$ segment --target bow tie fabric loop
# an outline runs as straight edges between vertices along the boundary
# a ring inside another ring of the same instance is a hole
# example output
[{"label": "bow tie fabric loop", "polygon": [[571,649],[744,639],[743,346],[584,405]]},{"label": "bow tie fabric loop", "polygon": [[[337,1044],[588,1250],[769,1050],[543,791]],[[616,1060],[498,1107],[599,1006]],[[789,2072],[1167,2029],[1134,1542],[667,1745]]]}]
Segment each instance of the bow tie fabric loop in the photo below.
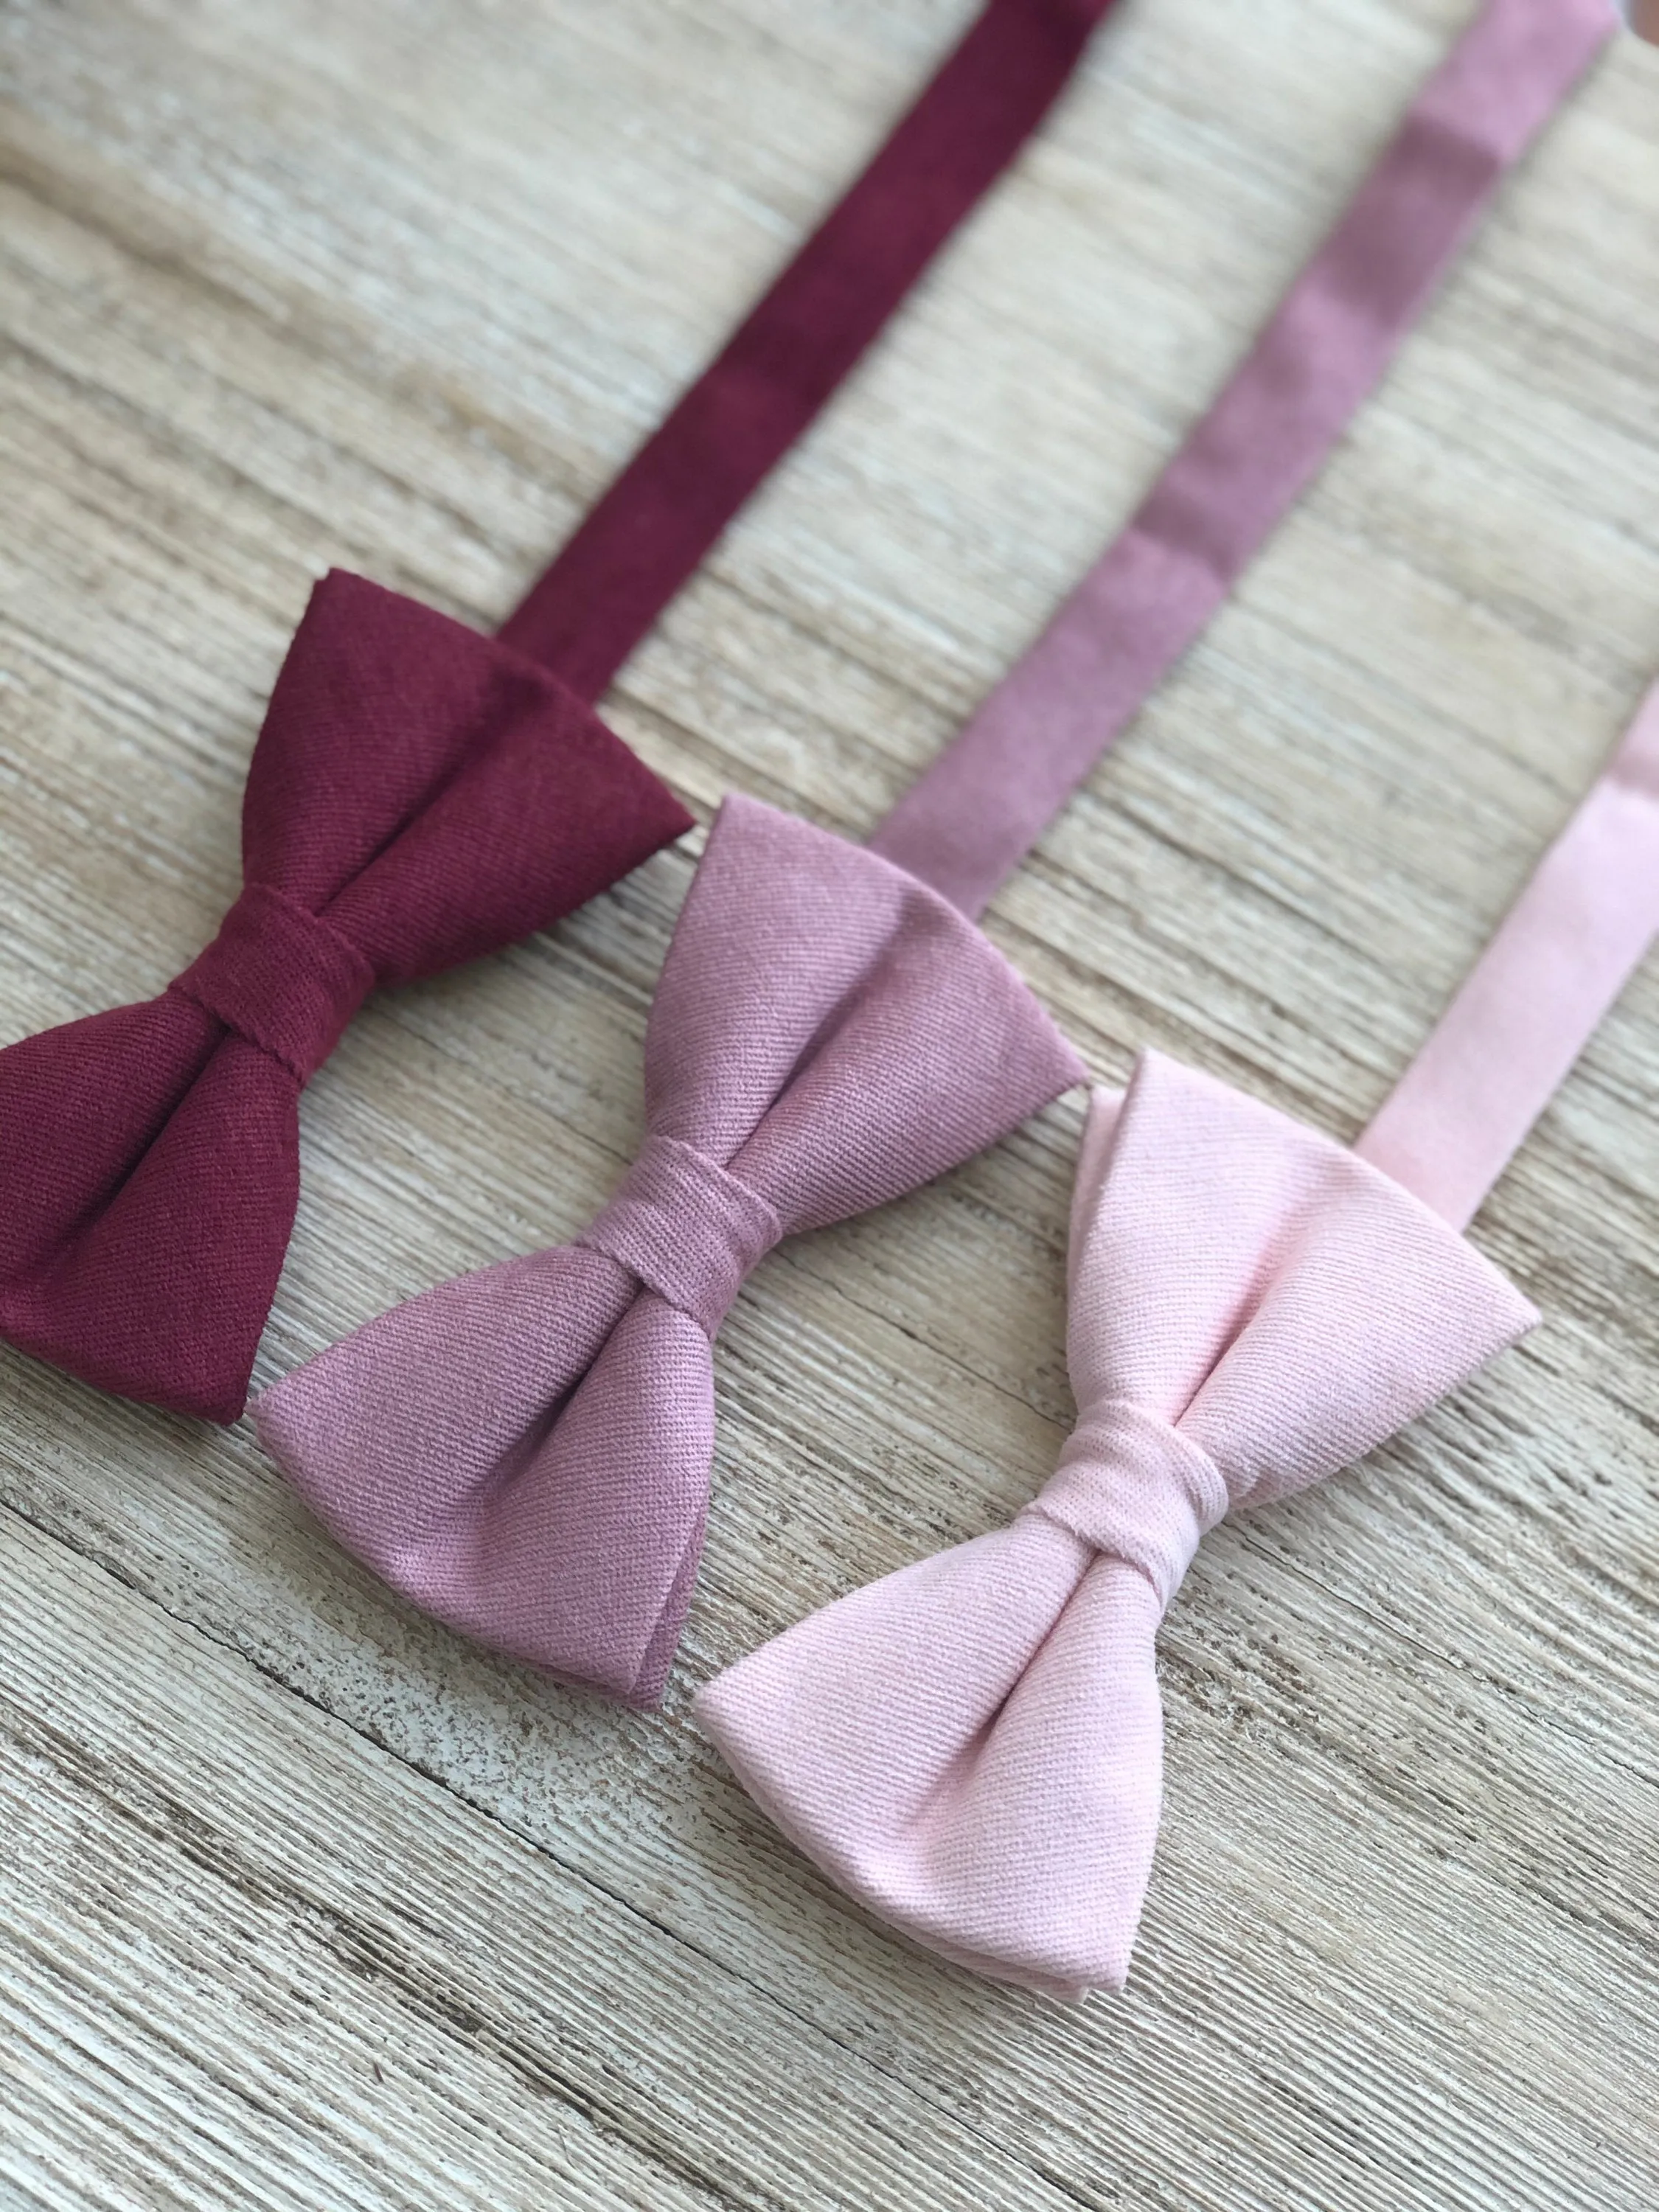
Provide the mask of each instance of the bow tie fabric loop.
[{"label": "bow tie fabric loop", "polygon": [[368,580],[335,571],[316,586],[275,684],[247,778],[243,810],[244,888],[211,945],[155,1000],[65,1024],[0,1051],[0,1334],[90,1382],[135,1399],[224,1423],[237,1418],[291,1231],[298,1192],[297,1097],[371,988],[409,981],[515,941],[571,910],[690,825],[691,817],[596,715],[556,679],[505,647]]},{"label": "bow tie fabric loop", "polygon": [[1059,1473],[1010,1526],[889,1576],[811,1616],[720,1675],[698,1694],[695,1713],[757,1802],[842,1887],[932,1949],[986,1974],[1065,1995],[1123,1984],[1152,1868],[1161,1797],[1162,1723],[1154,1662],[1157,1627],[1205,1526],[1328,1475],[1376,1447],[1534,1323],[1535,1312],[1490,1263],[1406,1190],[1334,1142],[1201,1075],[1148,1054],[1125,1094],[1096,1093],[1073,1207],[1068,1358],[1079,1419]]},{"label": "bow tie fabric loop", "polygon": [[692,1317],[712,1340],[753,1266],[780,1241],[783,1231],[776,1213],[766,1200],[694,1147],[670,1138],[650,1136],[617,1193],[577,1243],[613,1258],[669,1304]]},{"label": "bow tie fabric loop", "polygon": [[374,969],[356,947],[326,921],[308,912],[267,884],[249,884],[229,910],[215,939],[169,988],[218,1019],[225,1028],[268,1054],[302,1087],[328,1056],[374,984]]},{"label": "bow tie fabric loop", "polygon": [[1167,1607],[1204,1535],[1225,1516],[1230,1502],[1225,1480],[1210,1455],[1168,1421],[1126,1399],[1106,1402],[1077,1424],[1062,1449],[1056,1472],[1024,1511],[1055,1522],[1091,1548],[1139,1568]]},{"label": "bow tie fabric loop", "polygon": [[713,1335],[745,1273],[782,1235],[827,1224],[896,1198],[971,1157],[1084,1077],[1080,1060],[1000,952],[939,895],[876,855],[754,801],[729,799],[716,821],[675,932],[647,1029],[645,1146],[617,1194],[576,1243],[443,1285],[374,1321],[262,1395],[254,1412],[264,1444],[331,1531],[384,1578],[467,1635],[635,1705],[655,1702],[665,1686],[700,1553],[714,1448]]},{"label": "bow tie fabric loop", "polygon": [[714,1437],[712,1352],[705,1329],[607,1255],[576,1243],[512,1260],[439,1286],[374,1320],[254,1401],[259,1439],[322,1524],[373,1572],[429,1613],[484,1645],[633,1705],[654,1705],[665,1682],[700,1553]]}]

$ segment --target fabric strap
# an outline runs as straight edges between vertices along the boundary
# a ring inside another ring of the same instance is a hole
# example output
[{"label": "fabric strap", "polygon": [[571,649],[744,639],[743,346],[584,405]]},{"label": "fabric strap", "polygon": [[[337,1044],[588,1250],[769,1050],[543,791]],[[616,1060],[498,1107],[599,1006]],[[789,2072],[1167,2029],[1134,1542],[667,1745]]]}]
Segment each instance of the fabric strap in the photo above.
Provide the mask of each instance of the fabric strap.
[{"label": "fabric strap", "polygon": [[[1257,549],[1306,485],[1384,369],[1502,178],[1565,98],[1615,26],[1607,0],[1489,0],[1425,87],[1338,224],[1293,284],[1248,356],[1121,534],[1024,658],[878,829],[871,847],[976,915],[1218,607]],[[1460,1228],[1466,1224],[1659,931],[1659,686],[1656,686],[1616,754],[1357,1150]]]},{"label": "fabric strap", "polygon": [[724,349],[600,500],[499,634],[505,642],[553,671],[583,699],[594,702],[757,486],[815,417],[960,222],[982,197],[1048,111],[1112,0],[993,0],[872,162]]},{"label": "fabric strap", "polygon": [[878,829],[872,848],[932,884],[969,915],[980,911],[1221,603],[1254,553],[1305,486],[1384,368],[1502,176],[1559,104],[1615,26],[1608,0],[1490,0],[1413,104],[1401,127],[1334,229],[1290,290],[1248,356],[1121,535],[1023,659]]},{"label": "fabric strap", "polygon": [[1457,1227],[1466,1226],[1659,933],[1659,684],[1655,684],[1605,769],[1542,860],[1469,976],[1355,1149]]}]

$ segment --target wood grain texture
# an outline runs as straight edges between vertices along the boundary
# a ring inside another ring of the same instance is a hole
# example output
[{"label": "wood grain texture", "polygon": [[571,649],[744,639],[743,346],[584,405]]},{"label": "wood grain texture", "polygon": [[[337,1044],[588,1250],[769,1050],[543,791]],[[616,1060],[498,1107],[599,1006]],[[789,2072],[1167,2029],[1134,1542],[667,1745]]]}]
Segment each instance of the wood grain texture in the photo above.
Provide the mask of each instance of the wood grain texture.
[{"label": "wood grain texture", "polygon": [[[1659,969],[1649,966],[1479,1220],[1475,1237],[1545,1310],[1544,1328],[1429,1420],[1339,1482],[1208,1539],[1163,1636],[1170,1802],[1130,1992],[1064,2008],[976,1983],[887,1938],[781,1844],[687,1723],[695,1683],[825,1597],[1011,1513],[1048,1472],[1066,1424],[1060,1267],[1077,1101],[914,1200],[772,1255],[721,1337],[718,1486],[702,1586],[665,1711],[622,1716],[471,1649],[390,1600],[309,1524],[252,1443],[111,1401],[0,1348],[0,2206],[155,2212],[583,2208],[1132,2208],[1132,2212],[1648,2212],[1659,2197]],[[239,791],[263,697],[313,574],[338,562],[482,623],[495,619],[860,160],[970,12],[969,0],[3,0],[0,33],[0,1040],[156,988],[194,954],[235,890]],[[1103,1076],[1157,1043],[1349,1137],[1374,1108],[1659,665],[1659,54],[1613,53],[1519,177],[1333,465],[989,921]],[[858,835],[1006,665],[1141,492],[1467,13],[1467,0],[1130,0],[1049,129],[623,677],[612,718],[705,816],[731,781]],[[611,1188],[636,1136],[643,1013],[692,856],[666,854],[550,937],[366,1010],[304,1103],[305,1195],[260,1378],[442,1274],[573,1231]]]}]

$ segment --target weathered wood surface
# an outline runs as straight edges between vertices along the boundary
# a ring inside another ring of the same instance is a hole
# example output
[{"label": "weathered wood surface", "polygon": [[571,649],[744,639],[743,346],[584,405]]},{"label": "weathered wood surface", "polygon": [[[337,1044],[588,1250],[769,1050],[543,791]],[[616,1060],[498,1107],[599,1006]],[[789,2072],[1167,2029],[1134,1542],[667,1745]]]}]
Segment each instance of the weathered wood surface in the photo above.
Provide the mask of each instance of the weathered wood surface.
[{"label": "weathered wood surface", "polygon": [[[914,1201],[769,1260],[721,1339],[719,1485],[702,1591],[666,1711],[623,1717],[475,1651],[392,1602],[306,1521],[251,1442],[131,1409],[0,1351],[0,2205],[59,2208],[1128,2208],[1162,2212],[1649,2209],[1659,2197],[1659,968],[1649,968],[1475,1227],[1547,1315],[1535,1338],[1371,1464],[1206,1546],[1163,1638],[1170,1744],[1167,1832],[1130,1993],[1069,2009],[990,1989],[890,1941],[773,1836],[686,1720],[694,1682],[830,1594],[1006,1516],[1043,1477],[1066,1423],[1060,1273],[1077,1102]],[[968,0],[391,0],[346,8],[317,0],[9,0],[1,17],[0,1039],[155,989],[195,951],[235,889],[239,787],[262,698],[313,575],[336,561],[489,622],[788,249],[969,12]],[[1659,54],[1613,54],[1511,189],[1380,398],[1237,597],[995,909],[990,925],[1106,1076],[1150,1041],[1349,1135],[1363,1123],[1659,665]],[[859,833],[1006,665],[1133,500],[1362,167],[1466,0],[1132,0],[1050,130],[623,678],[613,718],[705,815],[730,781]],[[441,1274],[572,1231],[610,1188],[636,1134],[639,1035],[690,855],[666,854],[549,939],[367,1010],[305,1101],[306,1193],[261,1376]]]}]

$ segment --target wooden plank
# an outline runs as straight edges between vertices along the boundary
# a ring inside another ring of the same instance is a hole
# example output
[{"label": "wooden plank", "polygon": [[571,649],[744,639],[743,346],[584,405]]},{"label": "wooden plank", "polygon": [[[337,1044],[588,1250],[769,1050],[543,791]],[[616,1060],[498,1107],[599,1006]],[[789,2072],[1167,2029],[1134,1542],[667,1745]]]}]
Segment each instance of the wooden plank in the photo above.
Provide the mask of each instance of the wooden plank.
[{"label": "wooden plank", "polygon": [[[695,1681],[814,1602],[1013,1511],[1048,1469],[1066,1421],[1060,1268],[1077,1100],[914,1200],[774,1255],[722,1334],[716,1510],[684,1660],[662,1716],[619,1716],[466,1647],[392,1601],[306,1522],[251,1442],[113,1403],[0,1350],[0,2191],[41,2206],[1122,2205],[1156,2212],[1651,2206],[1659,2166],[1647,2078],[1659,2004],[1652,1856],[1659,1835],[1659,1341],[1658,975],[1639,978],[1475,1231],[1547,1314],[1540,1334],[1373,1464],[1207,1543],[1164,1635],[1171,1802],[1144,1941],[1128,1996],[1066,2010],[974,1983],[895,1942],[841,1900],[768,1830],[686,1721]],[[488,623],[796,239],[966,16],[965,0],[681,0],[495,10],[434,0],[149,10],[80,0],[5,19],[0,44],[0,1039],[157,988],[192,955],[236,886],[235,809],[260,702],[312,576],[337,561]],[[1155,1042],[1349,1136],[1378,1101],[1659,663],[1656,55],[1613,55],[1514,185],[1378,399],[1226,610],[992,913],[991,928],[1108,1078]],[[1200,0],[1127,9],[1054,121],[849,390],[629,665],[608,710],[705,816],[731,781],[858,835],[1035,630],[1212,388],[1466,9],[1451,0],[1267,0],[1239,27]],[[445,1273],[573,1231],[610,1188],[638,1134],[638,1042],[696,839],[544,939],[367,1009],[304,1103],[305,1198],[260,1376]]]},{"label": "wooden plank", "polygon": [[[443,2203],[696,2207],[772,2202],[775,2186],[823,2206],[871,2194],[927,2207],[982,2203],[971,2186],[943,2185],[915,2140],[942,2124],[866,2064],[823,2078],[824,2042],[627,1904],[560,1869],[202,1637],[30,1531],[9,1530],[4,1607],[12,1668],[3,1711],[10,1858],[0,1988],[20,2057],[13,2172],[101,2183],[112,2201],[290,2205]],[[1007,2179],[1011,2166],[979,2142],[957,2163]],[[862,2110],[850,2107],[844,2083],[863,2075]]]}]

